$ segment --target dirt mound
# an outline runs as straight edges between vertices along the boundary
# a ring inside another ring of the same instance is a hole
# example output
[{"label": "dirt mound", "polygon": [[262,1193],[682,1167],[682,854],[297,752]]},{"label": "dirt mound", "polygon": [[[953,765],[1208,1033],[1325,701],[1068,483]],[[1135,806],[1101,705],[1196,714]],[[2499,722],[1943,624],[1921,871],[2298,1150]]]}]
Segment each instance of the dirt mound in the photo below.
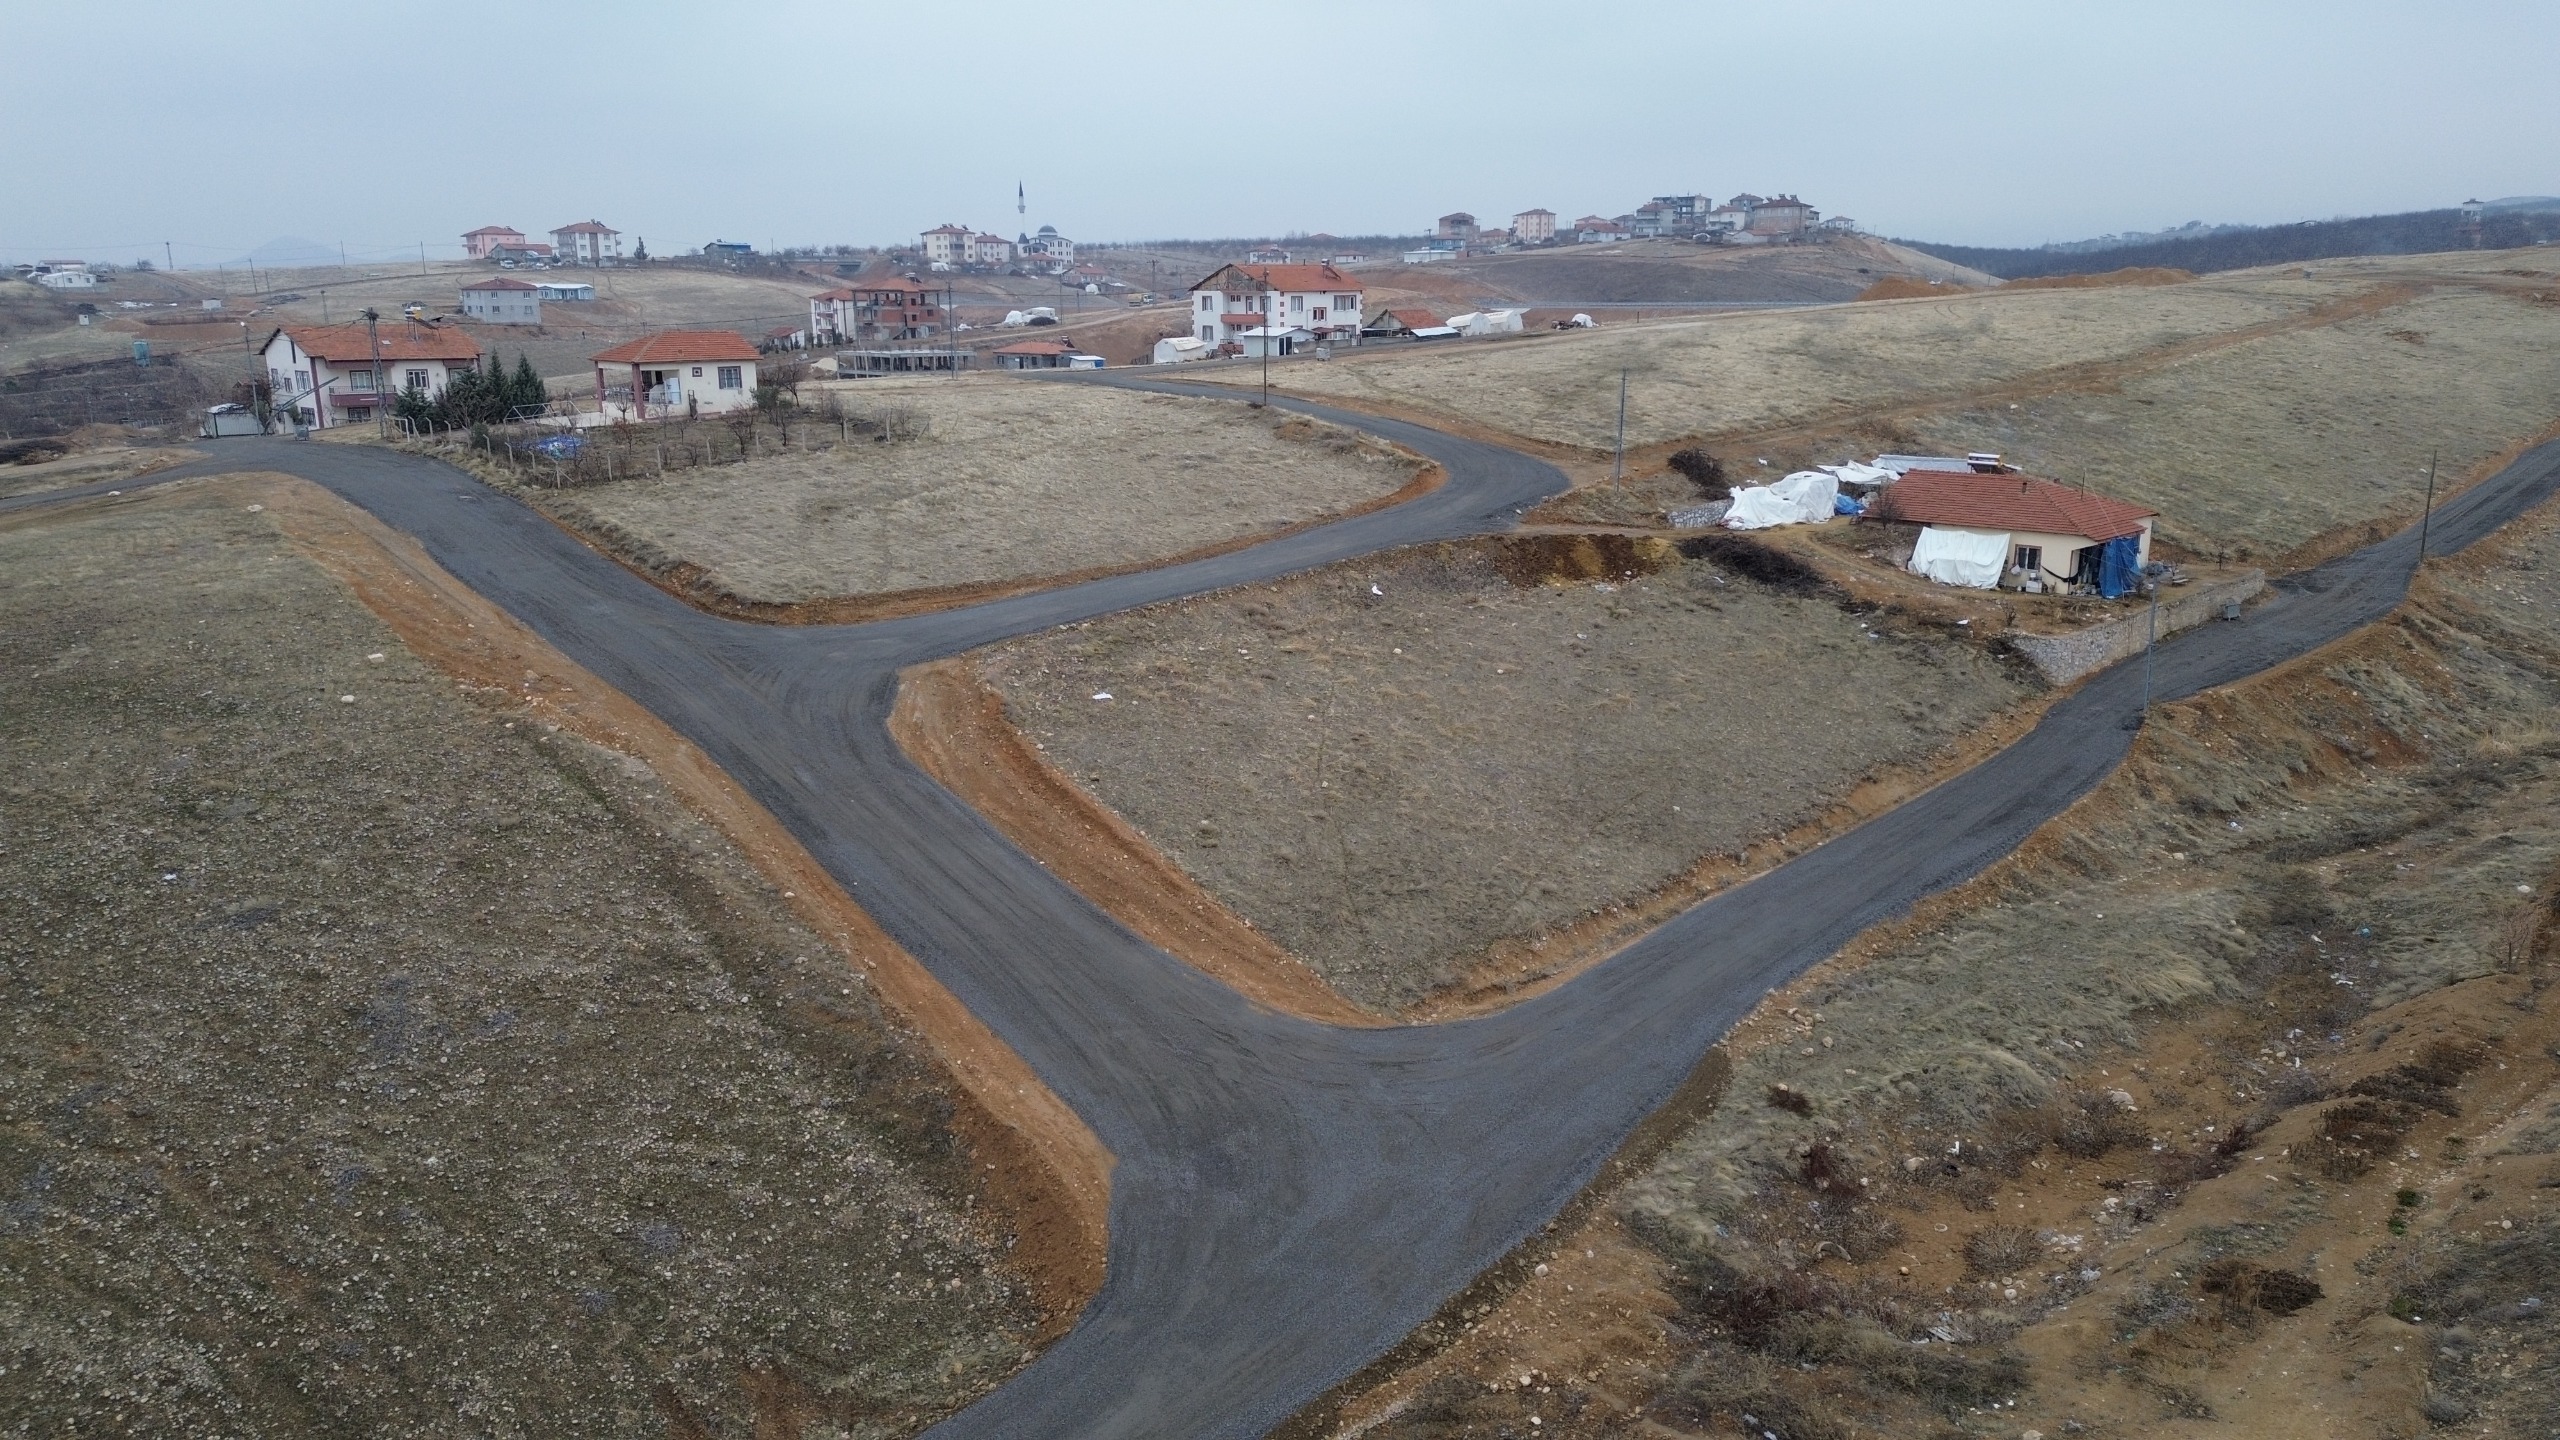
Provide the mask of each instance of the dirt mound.
[{"label": "dirt mound", "polygon": [[2109,272],[2086,274],[2072,274],[2021,279],[2007,282],[1999,288],[2013,290],[2069,288],[2103,288],[2123,286],[2158,286],[2184,283],[2197,278],[2191,271],[2170,267],[2128,267]]},{"label": "dirt mound", "polygon": [[1821,572],[1792,554],[1730,533],[1712,533],[1679,541],[1679,552],[1692,559],[1707,559],[1731,572],[1780,592],[1798,595],[1815,595],[1829,584]]},{"label": "dirt mound", "polygon": [[1625,579],[1656,573],[1677,560],[1680,552],[1665,538],[1609,533],[1589,534],[1548,534],[1507,537],[1493,551],[1494,568],[1511,584],[1524,588],[1553,583],[1570,583]]},{"label": "dirt mound", "polygon": [[1877,280],[1854,298],[1860,302],[1941,296],[1971,292],[1975,287],[1928,280],[1912,276],[1894,275]]}]

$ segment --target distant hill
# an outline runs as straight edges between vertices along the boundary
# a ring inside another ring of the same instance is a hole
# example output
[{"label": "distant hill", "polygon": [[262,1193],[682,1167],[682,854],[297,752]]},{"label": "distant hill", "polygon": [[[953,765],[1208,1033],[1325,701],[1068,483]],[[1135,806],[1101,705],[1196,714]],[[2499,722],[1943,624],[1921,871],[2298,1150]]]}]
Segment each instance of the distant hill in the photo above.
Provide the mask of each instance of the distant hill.
[{"label": "distant hill", "polygon": [[[2010,279],[2137,267],[2177,268],[2199,273],[2372,254],[2426,253],[2467,248],[2458,209],[2446,209],[2262,227],[2228,227],[2168,238],[2124,237],[2135,243],[2100,247],[2081,242],[2027,249],[1969,247],[1906,239],[1894,242],[1940,258]],[[2538,197],[2515,197],[2484,205],[2481,247],[2506,249],[2560,240],[2560,201]]]}]

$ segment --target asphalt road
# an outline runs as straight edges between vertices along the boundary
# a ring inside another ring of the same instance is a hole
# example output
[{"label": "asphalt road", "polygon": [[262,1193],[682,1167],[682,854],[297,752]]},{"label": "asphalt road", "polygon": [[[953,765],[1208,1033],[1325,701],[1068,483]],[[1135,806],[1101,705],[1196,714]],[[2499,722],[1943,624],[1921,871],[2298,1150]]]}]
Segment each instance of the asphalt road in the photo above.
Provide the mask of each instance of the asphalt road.
[{"label": "asphalt road", "polygon": [[[458,470],[391,451],[264,440],[222,442],[205,462],[102,491],[220,470],[281,470],[313,479],[416,537],[440,563],[695,741],[780,818],[873,914],[1081,1114],[1116,1156],[1108,1279],[1076,1329],[1005,1386],[931,1432],[945,1438],[1259,1436],[1389,1347],[1562,1208],[1764,991],[1826,957],[1857,932],[1977,873],[2106,776],[2129,748],[2145,680],[2140,659],[2096,675],[2022,740],[1976,768],[1761,878],[1697,906],[1567,985],[1494,1016],[1430,1027],[1344,1030],[1267,1012],[1134,936],[1023,854],[906,760],[885,729],[901,666],[1134,605],[1277,575],[1393,545],[1498,529],[1564,482],[1552,468],[1500,448],[1326,407],[1280,403],[1404,443],[1447,466],[1451,482],[1417,501],[1216,558],[942,613],[854,627],[781,629],[715,619],[684,606]],[[2171,699],[2277,664],[2385,614],[2401,595],[2416,547],[2406,534],[2291,580],[2244,621],[2190,630],[2159,647],[2154,694]],[[2543,447],[2438,511],[2434,549],[2465,545],[2560,488],[2560,444]]]}]

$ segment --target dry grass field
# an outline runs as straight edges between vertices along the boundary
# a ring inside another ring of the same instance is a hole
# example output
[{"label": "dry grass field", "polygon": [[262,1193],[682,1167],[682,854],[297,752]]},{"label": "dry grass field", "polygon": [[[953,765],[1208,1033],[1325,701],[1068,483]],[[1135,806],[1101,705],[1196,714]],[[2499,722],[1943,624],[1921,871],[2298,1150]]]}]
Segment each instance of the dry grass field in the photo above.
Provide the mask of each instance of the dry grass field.
[{"label": "dry grass field", "polygon": [[922,1045],[749,865],[634,762],[457,690],[257,515],[213,487],[178,490],[0,527],[1,894],[10,1061],[0,1069],[0,1428],[23,1434],[746,1434],[768,1425],[883,1437],[918,1429],[1015,1369],[1039,1320],[983,1216],[973,1158],[949,1130],[954,1094]]},{"label": "dry grass field", "polygon": [[546,510],[648,568],[699,567],[717,592],[753,601],[780,602],[991,584],[1144,562],[1257,536],[1388,496],[1416,477],[1416,465],[1402,454],[1329,425],[1254,412],[1231,402],[1145,395],[1087,385],[991,377],[957,382],[851,381],[845,400],[867,410],[905,408],[928,427],[922,438],[831,448],[573,490],[534,492]]},{"label": "dry grass field", "polygon": [[1659,573],[1599,583],[1537,584],[1549,545],[1489,541],[1404,552],[1026,638],[990,653],[984,668],[1015,720],[1055,764],[1137,827],[1164,853],[1355,1003],[1386,1013],[1428,997],[1495,942],[1560,931],[1807,817],[1880,768],[1917,761],[1962,737],[2031,689],[1978,645],[1847,612],[1829,599],[1775,590],[1678,556]]},{"label": "dry grass field", "polygon": [[2560,347],[2560,304],[2469,289],[2446,289],[2372,316],[2252,340],[2136,376],[2109,392],[2032,397],[2018,406],[1933,413],[1912,426],[1926,446],[1998,450],[2024,468],[2158,508],[2164,537],[2194,552],[2277,556],[2320,535],[2384,516],[2413,516],[2421,505],[2430,451],[2440,451],[2440,474],[2455,482],[2510,445],[2560,420],[2560,372],[2549,359]]},{"label": "dry grass field", "polygon": [[2560,514],[2547,509],[2506,540],[2434,566],[2403,623],[2375,627],[2291,668],[2163,711],[2127,768],[2012,860],[1903,925],[1885,927],[1766,1003],[1729,1041],[1720,1098],[1435,1359],[1354,1407],[1381,1440],[1515,1432],[1600,1440],[1646,1420],[1716,1434],[1748,1414],[1786,1435],[2054,1434],[2279,1437],[2545,1434],[2560,1390],[2560,1346],[2544,1316],[2560,1283],[2560,905],[2560,745],[2547,718],[2559,700]]},{"label": "dry grass field", "polygon": [[1596,331],[1360,353],[1324,363],[1292,363],[1277,382],[1296,393],[1393,407],[1600,452],[1613,444],[1620,372],[1627,371],[1627,437],[1633,447],[1689,436],[1776,426],[1847,408],[1956,395],[2050,367],[2114,359],[2302,312],[2344,292],[2317,280],[2260,278],[2177,287],[1993,292],[1941,299],[1606,325]]}]

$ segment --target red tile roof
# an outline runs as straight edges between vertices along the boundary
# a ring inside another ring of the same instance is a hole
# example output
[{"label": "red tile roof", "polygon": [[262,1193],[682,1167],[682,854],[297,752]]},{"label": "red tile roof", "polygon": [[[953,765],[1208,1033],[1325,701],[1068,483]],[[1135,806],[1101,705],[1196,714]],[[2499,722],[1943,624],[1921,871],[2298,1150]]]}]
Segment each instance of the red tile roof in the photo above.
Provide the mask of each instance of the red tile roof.
[{"label": "red tile roof", "polygon": [[1380,318],[1390,318],[1409,329],[1418,329],[1440,326],[1444,321],[1429,311],[1416,308],[1393,308],[1384,311]]},{"label": "red tile roof", "polygon": [[625,364],[755,361],[760,354],[743,336],[732,330],[664,331],[613,348],[592,357],[596,363]]},{"label": "red tile roof", "polygon": [[533,291],[540,288],[531,283],[511,278],[499,278],[468,283],[461,287],[464,294],[476,291]]},{"label": "red tile roof", "polygon": [[510,235],[522,239],[522,233],[506,226],[483,226],[464,233],[464,238],[468,238],[486,235]]},{"label": "red tile roof", "polygon": [[1209,287],[1231,270],[1254,282],[1279,292],[1358,291],[1361,287],[1355,279],[1327,261],[1308,264],[1238,264],[1224,267],[1191,288],[1196,290]]},{"label": "red tile roof", "polygon": [[[388,360],[439,360],[476,363],[482,354],[478,344],[459,330],[408,322],[378,324],[381,359]],[[369,364],[366,328],[363,324],[328,326],[284,326],[279,329],[304,353],[332,363]]]},{"label": "red tile roof", "polygon": [[556,235],[564,234],[583,233],[614,235],[619,232],[596,221],[591,220],[558,227],[551,232]]},{"label": "red tile roof", "polygon": [[1885,489],[1875,512],[1884,518],[1992,530],[2020,531],[2104,540],[2140,532],[2144,520],[2158,515],[2154,510],[2031,476],[1914,469]]},{"label": "red tile roof", "polygon": [[1055,340],[1024,340],[996,348],[992,353],[1000,355],[1063,355],[1077,353],[1075,346],[1068,342]]}]

